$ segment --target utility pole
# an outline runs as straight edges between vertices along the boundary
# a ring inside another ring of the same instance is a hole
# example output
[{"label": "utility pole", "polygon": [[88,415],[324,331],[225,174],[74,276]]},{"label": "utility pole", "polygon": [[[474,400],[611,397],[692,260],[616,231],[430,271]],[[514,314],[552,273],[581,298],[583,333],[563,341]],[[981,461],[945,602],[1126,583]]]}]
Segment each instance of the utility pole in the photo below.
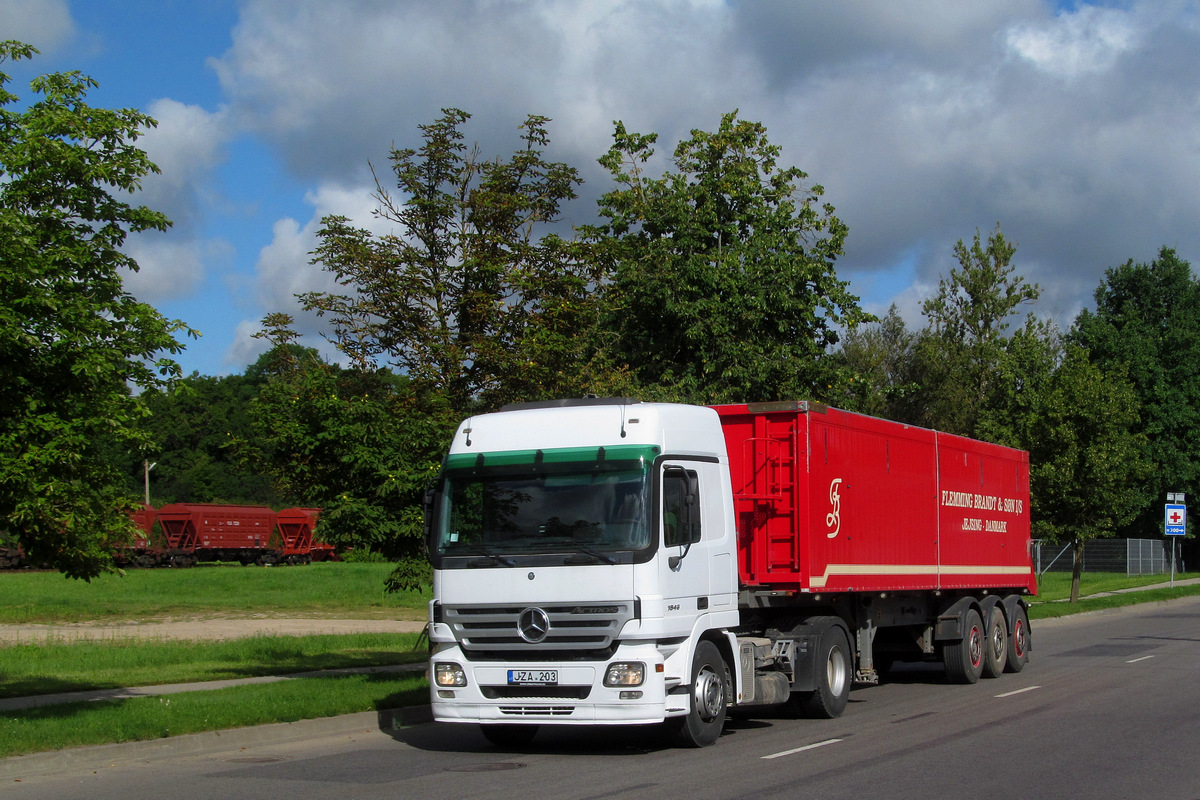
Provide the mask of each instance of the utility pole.
[{"label": "utility pole", "polygon": [[150,472],[157,464],[157,462],[150,463],[148,459],[144,459],[144,475],[145,497],[145,505],[150,506],[150,487],[149,476]]}]

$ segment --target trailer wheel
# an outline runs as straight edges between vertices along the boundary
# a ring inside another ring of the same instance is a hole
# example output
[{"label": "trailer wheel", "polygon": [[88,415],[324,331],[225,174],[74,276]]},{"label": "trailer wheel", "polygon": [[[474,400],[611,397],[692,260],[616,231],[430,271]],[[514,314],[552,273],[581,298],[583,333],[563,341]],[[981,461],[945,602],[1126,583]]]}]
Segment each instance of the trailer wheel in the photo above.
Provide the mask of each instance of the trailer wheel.
[{"label": "trailer wheel", "polygon": [[823,719],[832,719],[841,715],[846,707],[852,683],[853,668],[849,643],[845,632],[840,625],[831,625],[821,633],[816,657],[815,676],[817,688],[809,692],[794,692],[788,704],[794,713],[810,718]]},{"label": "trailer wheel", "polygon": [[731,680],[728,667],[716,646],[710,641],[700,641],[693,658],[691,678],[691,709],[686,715],[668,720],[677,741],[686,747],[703,747],[715,743],[721,734],[726,719]]},{"label": "trailer wheel", "polygon": [[963,684],[975,684],[982,674],[984,658],[985,640],[983,625],[978,611],[971,607],[964,616],[964,634],[961,641],[945,645],[943,649],[943,659],[947,675],[951,682]]},{"label": "trailer wheel", "polygon": [[1029,643],[1029,625],[1027,615],[1024,606],[1017,604],[1013,618],[1012,627],[1008,637],[1006,665],[1008,671],[1014,673],[1020,672],[1028,661]]},{"label": "trailer wheel", "polygon": [[1008,652],[1008,629],[1003,612],[1000,605],[996,604],[987,613],[986,636],[982,676],[988,678],[998,678],[1005,671]]}]

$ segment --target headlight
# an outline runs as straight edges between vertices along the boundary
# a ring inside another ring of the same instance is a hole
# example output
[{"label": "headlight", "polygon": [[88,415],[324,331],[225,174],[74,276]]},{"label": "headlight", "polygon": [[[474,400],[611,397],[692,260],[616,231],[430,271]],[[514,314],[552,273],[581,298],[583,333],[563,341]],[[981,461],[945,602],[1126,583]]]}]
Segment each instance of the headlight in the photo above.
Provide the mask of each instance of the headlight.
[{"label": "headlight", "polygon": [[644,682],[645,674],[645,665],[641,662],[618,662],[609,665],[606,671],[603,682],[606,687],[639,686]]},{"label": "headlight", "polygon": [[435,684],[440,687],[462,687],[467,685],[465,672],[459,664],[448,662],[440,662],[435,664],[434,671]]}]

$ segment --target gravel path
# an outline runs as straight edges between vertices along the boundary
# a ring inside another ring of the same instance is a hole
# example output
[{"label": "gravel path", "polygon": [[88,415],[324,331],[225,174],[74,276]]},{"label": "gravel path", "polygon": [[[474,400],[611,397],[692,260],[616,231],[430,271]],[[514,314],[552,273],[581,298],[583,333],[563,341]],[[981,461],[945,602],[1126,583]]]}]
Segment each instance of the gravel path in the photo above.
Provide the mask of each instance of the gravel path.
[{"label": "gravel path", "polygon": [[0,625],[0,644],[39,643],[62,641],[93,640],[113,641],[122,640],[225,640],[261,635],[292,636],[297,635],[366,633],[410,633],[422,631],[425,623],[408,620],[370,620],[255,617],[251,618],[191,618],[185,619],[97,623],[9,624]]}]

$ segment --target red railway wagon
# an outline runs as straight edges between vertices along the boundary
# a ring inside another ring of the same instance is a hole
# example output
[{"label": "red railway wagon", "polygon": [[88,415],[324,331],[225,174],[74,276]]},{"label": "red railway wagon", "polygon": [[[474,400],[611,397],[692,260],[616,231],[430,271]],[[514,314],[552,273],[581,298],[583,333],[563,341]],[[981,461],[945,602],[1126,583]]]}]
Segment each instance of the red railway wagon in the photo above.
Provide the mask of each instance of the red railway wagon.
[{"label": "red railway wagon", "polygon": [[157,517],[163,532],[169,564],[184,566],[199,560],[238,561],[245,563],[273,564],[279,560],[281,552],[273,543],[277,515],[272,509],[260,506],[242,506],[207,504],[181,504],[169,504],[159,509]]},{"label": "red railway wagon", "polygon": [[287,563],[307,563],[332,559],[334,555],[333,545],[313,541],[314,530],[318,522],[321,509],[293,507],[281,510],[277,515],[277,525],[282,543],[282,556]]},{"label": "red railway wagon", "polygon": [[768,413],[742,405],[717,407],[727,445],[738,529],[739,573],[745,586],[811,593],[955,590],[981,587],[1037,591],[1029,550],[1029,454],[1018,450],[813,404],[821,413],[801,413],[788,407]]},{"label": "red railway wagon", "polygon": [[143,504],[139,509],[131,513],[130,516],[136,527],[132,544],[133,550],[145,550],[149,548],[154,524],[157,512],[152,506]]}]

